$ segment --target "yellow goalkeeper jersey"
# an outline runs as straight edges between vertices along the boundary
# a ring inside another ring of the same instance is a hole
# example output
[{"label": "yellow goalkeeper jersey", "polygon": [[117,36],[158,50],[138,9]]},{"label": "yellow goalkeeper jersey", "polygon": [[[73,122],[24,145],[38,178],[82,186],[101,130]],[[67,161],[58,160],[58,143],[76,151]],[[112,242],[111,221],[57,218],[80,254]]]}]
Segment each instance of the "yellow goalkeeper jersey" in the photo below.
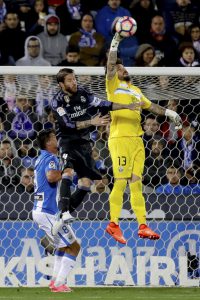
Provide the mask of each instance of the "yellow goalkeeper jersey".
[{"label": "yellow goalkeeper jersey", "polygon": [[[114,77],[110,80],[106,79],[106,85],[107,99],[112,102],[116,103],[125,104],[130,104],[134,102],[144,102],[142,109],[149,108],[152,102],[146,98],[142,93],[140,89],[135,86],[124,81],[119,80],[116,72]],[[141,123],[141,111],[139,110],[132,111],[127,109],[111,111],[111,117],[112,119],[110,127],[110,134],[109,138],[113,138],[125,136],[131,136],[135,137],[140,136],[143,134]]]}]

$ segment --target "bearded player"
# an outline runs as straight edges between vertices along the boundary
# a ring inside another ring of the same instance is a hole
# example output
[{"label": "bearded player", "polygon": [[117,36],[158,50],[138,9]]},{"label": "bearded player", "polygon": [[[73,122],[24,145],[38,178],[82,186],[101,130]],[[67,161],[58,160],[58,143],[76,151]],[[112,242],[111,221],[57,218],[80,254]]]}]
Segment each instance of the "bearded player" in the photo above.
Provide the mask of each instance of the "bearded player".
[{"label": "bearded player", "polygon": [[111,45],[109,52],[107,64],[106,84],[107,98],[110,102],[125,104],[141,102],[144,104],[137,110],[132,111],[128,110],[111,111],[111,117],[110,134],[108,144],[113,164],[114,184],[109,200],[110,208],[110,222],[105,231],[112,236],[117,241],[123,244],[127,244],[119,225],[119,219],[123,202],[123,195],[128,182],[130,190],[130,198],[131,206],[136,216],[139,225],[138,236],[142,238],[155,239],[159,239],[161,236],[149,228],[146,223],[146,214],[145,201],[142,192],[142,176],[145,158],[145,152],[142,138],[143,132],[141,125],[141,110],[145,109],[152,113],[169,117],[175,123],[176,129],[181,129],[181,119],[177,113],[153,103],[143,95],[139,88],[131,84],[131,79],[127,71],[121,62],[117,57],[118,46],[122,38],[119,33],[115,33]]}]

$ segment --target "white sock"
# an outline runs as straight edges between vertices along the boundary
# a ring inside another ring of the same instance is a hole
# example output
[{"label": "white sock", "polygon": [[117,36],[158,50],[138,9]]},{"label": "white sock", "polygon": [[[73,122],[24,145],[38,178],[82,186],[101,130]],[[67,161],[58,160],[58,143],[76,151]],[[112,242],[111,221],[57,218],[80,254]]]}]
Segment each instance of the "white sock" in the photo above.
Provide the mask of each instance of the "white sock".
[{"label": "white sock", "polygon": [[54,256],[54,264],[53,271],[52,280],[55,281],[58,274],[61,266],[61,262],[63,257],[65,253],[66,252],[62,251],[56,250]]},{"label": "white sock", "polygon": [[67,277],[70,272],[74,267],[76,262],[76,257],[69,254],[65,253],[63,257],[62,258],[60,269],[58,274],[56,278],[55,284],[53,285],[58,286],[65,284]]}]

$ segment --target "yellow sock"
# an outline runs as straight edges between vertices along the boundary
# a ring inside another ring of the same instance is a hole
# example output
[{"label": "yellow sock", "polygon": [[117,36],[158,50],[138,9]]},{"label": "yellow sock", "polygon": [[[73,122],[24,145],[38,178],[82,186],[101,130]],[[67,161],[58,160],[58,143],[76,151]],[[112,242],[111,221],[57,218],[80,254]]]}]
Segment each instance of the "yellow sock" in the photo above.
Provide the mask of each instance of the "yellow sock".
[{"label": "yellow sock", "polygon": [[140,180],[136,180],[138,181],[129,184],[131,197],[130,198],[131,206],[136,216],[137,220],[139,224],[146,224],[146,213],[145,200],[142,194],[142,183]]},{"label": "yellow sock", "polygon": [[118,219],[119,219],[123,203],[123,196],[126,186],[127,182],[126,179],[118,179],[117,181],[116,179],[111,193],[109,198],[110,208],[110,221],[115,223],[118,224]]}]

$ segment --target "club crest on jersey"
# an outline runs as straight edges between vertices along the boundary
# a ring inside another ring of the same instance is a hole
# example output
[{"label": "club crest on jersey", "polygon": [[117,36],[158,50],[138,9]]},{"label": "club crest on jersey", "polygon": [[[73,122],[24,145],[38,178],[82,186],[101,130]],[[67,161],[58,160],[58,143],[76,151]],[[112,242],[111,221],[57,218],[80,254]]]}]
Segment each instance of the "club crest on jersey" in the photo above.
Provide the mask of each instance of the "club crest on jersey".
[{"label": "club crest on jersey", "polygon": [[82,103],[85,103],[86,102],[86,98],[83,96],[81,96],[80,99]]},{"label": "club crest on jersey", "polygon": [[49,164],[49,168],[54,169],[56,169],[56,166],[55,161],[50,161]]},{"label": "club crest on jersey", "polygon": [[70,102],[69,96],[67,95],[65,95],[64,98],[65,102],[68,103]]},{"label": "club crest on jersey", "polygon": [[65,109],[64,111],[63,107],[58,107],[57,110],[57,114],[58,112],[59,116],[61,116],[65,115]]},{"label": "club crest on jersey", "polygon": [[124,168],[121,166],[118,168],[119,172],[123,172]]}]

